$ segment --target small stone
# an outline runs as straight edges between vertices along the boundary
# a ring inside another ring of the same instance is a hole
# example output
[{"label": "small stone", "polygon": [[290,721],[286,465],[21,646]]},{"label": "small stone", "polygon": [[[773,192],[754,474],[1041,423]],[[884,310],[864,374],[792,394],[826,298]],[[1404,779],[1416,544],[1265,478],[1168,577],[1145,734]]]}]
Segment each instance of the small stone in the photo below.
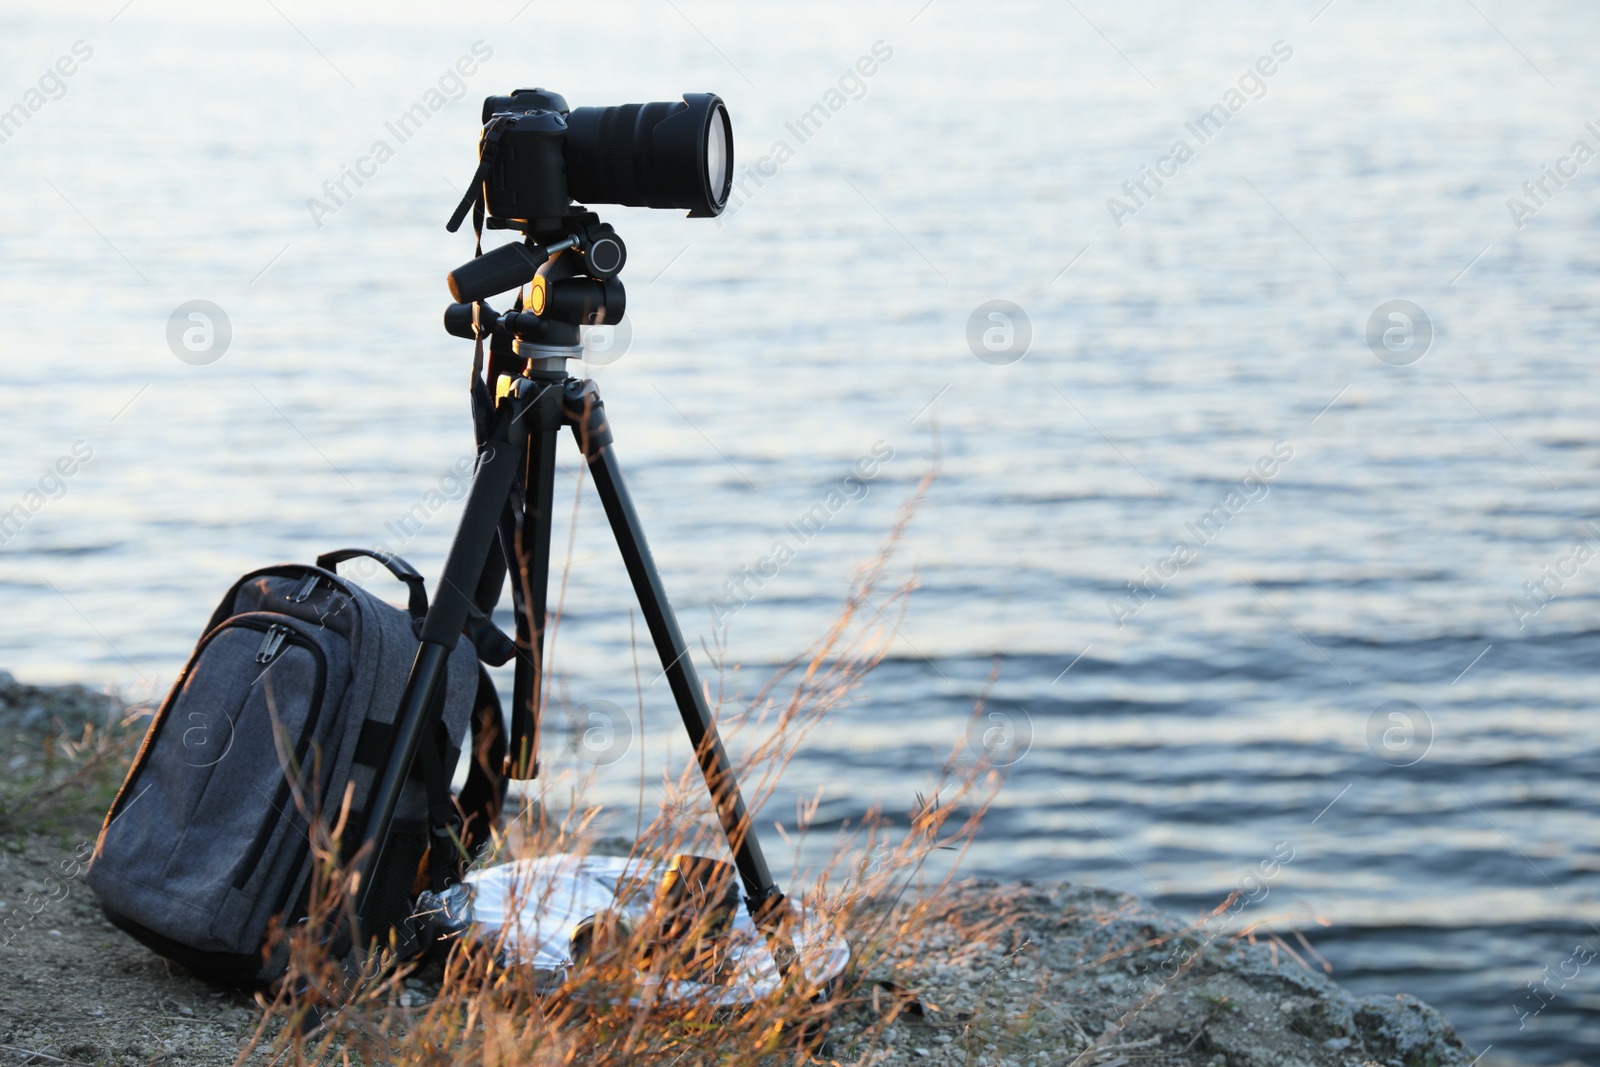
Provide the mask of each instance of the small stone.
[{"label": "small stone", "polygon": [[52,929],[48,931],[49,936],[58,937],[62,937],[63,935],[61,931],[57,929]]},{"label": "small stone", "polygon": [[1323,1042],[1323,1047],[1331,1051],[1341,1051],[1349,1047],[1352,1043],[1352,1039],[1348,1037],[1334,1037]]},{"label": "small stone", "polygon": [[195,1017],[195,1012],[191,1007],[179,1004],[177,1008],[179,1013],[187,1017]]},{"label": "small stone", "polygon": [[919,1047],[912,1049],[917,1056],[925,1058],[931,1055],[930,1051],[924,1048]]}]

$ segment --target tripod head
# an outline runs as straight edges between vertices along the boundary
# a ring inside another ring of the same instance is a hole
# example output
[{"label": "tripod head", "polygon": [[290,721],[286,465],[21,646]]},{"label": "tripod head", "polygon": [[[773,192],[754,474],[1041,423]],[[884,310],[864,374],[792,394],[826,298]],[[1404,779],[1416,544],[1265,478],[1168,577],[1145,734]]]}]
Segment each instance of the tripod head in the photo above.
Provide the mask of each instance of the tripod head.
[{"label": "tripod head", "polygon": [[497,219],[488,219],[490,229],[519,228],[526,235],[523,243],[506,245],[473,259],[450,272],[447,280],[451,294],[457,302],[470,303],[523,285],[530,282],[548,258],[569,250],[575,253],[574,272],[601,281],[613,280],[626,263],[626,248],[611,226],[601,222],[596,213],[578,208],[549,228],[534,230],[508,225],[496,226]]},{"label": "tripod head", "polygon": [[[476,340],[490,340],[493,352],[536,361],[534,369],[564,371],[563,360],[581,355],[580,326],[619,323],[626,311],[626,293],[618,275],[626,261],[626,249],[620,237],[593,212],[579,211],[568,216],[563,227],[528,233],[523,242],[508,244],[458,267],[447,279],[456,301],[445,310],[444,325],[451,335]],[[510,312],[497,313],[483,298],[525,285],[529,287]]]}]

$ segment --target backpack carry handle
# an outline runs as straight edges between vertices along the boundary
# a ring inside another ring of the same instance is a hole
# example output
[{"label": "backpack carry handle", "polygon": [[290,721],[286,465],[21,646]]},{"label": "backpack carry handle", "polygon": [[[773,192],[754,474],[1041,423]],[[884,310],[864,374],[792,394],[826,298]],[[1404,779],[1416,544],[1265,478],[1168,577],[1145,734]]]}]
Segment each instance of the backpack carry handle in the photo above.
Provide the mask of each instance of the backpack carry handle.
[{"label": "backpack carry handle", "polygon": [[419,620],[426,616],[428,608],[428,599],[424,577],[404,559],[396,555],[377,549],[346,548],[322,554],[317,557],[316,566],[324,570],[335,571],[339,563],[358,557],[372,558],[387,568],[394,577],[406,584],[409,590],[408,610],[412,617]]}]

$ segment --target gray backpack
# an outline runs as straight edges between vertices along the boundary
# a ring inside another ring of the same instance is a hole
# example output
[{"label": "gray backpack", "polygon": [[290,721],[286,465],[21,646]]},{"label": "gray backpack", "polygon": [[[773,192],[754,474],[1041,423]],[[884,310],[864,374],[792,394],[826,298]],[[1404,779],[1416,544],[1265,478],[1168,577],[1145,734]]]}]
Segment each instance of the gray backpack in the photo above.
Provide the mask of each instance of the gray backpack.
[{"label": "gray backpack", "polygon": [[[87,878],[110,922],[157,952],[216,981],[249,984],[271,981],[286,967],[285,945],[271,934],[305,917],[313,859],[307,827],[311,818],[333,825],[348,790],[351,794],[343,863],[361,833],[368,797],[389,754],[392,724],[419,642],[415,632],[428,607],[423,578],[400,558],[376,551],[345,550],[320,556],[317,566],[287,565],[257,570],[240,579],[224,598],[153,720],[101,830]],[[498,697],[477,658],[499,665],[512,655],[509,639],[481,618],[449,658],[446,691],[435,737],[426,739],[400,800],[361,926],[364,936],[383,938],[391,928],[403,937],[418,889],[442,890],[486,837],[503,800],[504,736]],[[409,611],[397,609],[335,574],[336,564],[359,555],[377,559],[410,587]],[[474,758],[459,798],[449,784],[471,724]]]}]

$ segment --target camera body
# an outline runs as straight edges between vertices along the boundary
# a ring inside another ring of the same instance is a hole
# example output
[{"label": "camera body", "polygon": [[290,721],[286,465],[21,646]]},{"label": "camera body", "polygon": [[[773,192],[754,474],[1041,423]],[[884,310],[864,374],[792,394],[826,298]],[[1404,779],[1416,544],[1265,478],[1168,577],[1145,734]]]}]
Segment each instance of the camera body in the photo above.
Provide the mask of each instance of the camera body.
[{"label": "camera body", "polygon": [[679,101],[570,109],[562,95],[541,89],[527,89],[485,99],[480,157],[487,165],[482,192],[487,215],[499,225],[535,234],[563,228],[574,203],[686,209],[691,217],[712,217],[721,213],[732,184],[733,142],[725,105],[714,93],[689,93]]},{"label": "camera body", "polygon": [[[537,89],[520,90],[508,96],[490,97],[484,101],[484,130],[479,147],[481,159],[490,151],[496,156],[484,180],[485,210],[492,219],[521,222],[532,232],[556,229],[563,225],[574,197],[569,193],[563,149],[568,131],[568,105],[560,95]],[[500,125],[497,148],[490,149],[491,127],[499,117]]]}]

